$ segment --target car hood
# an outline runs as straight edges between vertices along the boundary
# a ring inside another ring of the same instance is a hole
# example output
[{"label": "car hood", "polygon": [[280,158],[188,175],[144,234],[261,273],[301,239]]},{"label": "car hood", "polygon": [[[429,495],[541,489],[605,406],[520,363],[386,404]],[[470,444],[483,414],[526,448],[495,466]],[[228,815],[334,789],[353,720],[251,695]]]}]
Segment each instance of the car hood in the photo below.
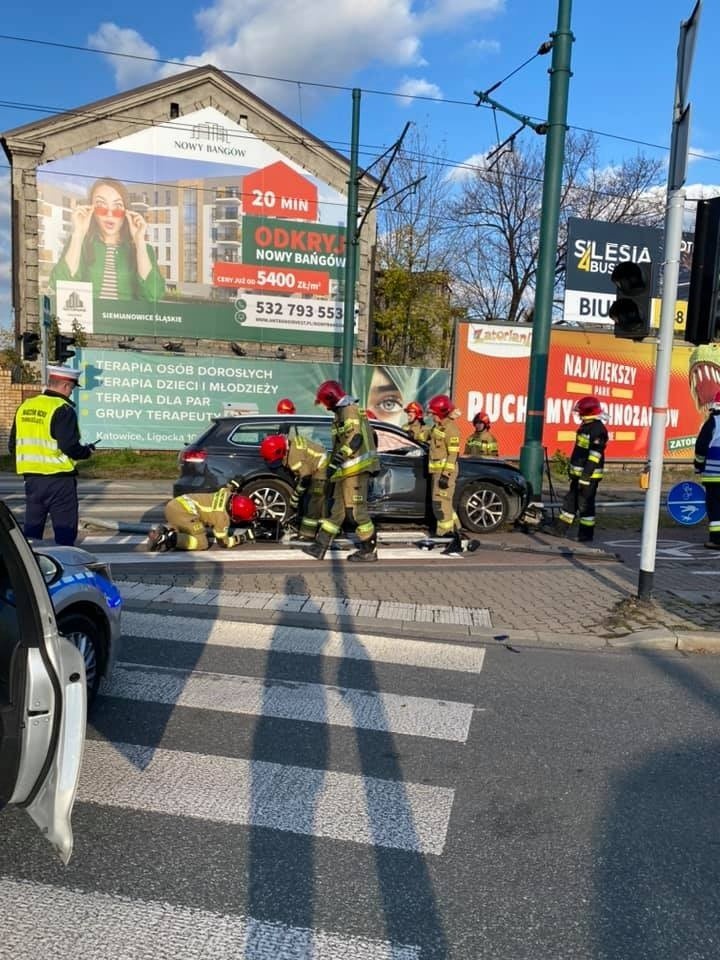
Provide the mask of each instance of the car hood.
[{"label": "car hood", "polygon": [[48,556],[60,563],[62,567],[73,566],[84,566],[96,562],[96,558],[93,554],[79,547],[49,545],[45,546],[34,546],[34,553]]}]

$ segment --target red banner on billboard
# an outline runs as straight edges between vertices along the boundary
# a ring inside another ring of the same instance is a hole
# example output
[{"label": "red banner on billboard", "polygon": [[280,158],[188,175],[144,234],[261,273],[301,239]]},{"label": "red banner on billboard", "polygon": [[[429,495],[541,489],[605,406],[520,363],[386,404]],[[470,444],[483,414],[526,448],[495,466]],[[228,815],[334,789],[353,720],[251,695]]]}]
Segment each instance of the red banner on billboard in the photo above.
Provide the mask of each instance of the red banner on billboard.
[{"label": "red banner on billboard", "polygon": [[[648,451],[656,344],[618,340],[609,333],[552,330],[549,353],[543,443],[551,457],[557,450],[569,455],[579,421],[572,412],[578,398],[592,394],[598,397],[603,405],[610,441],[607,452],[608,459],[645,461]],[[459,325],[453,382],[454,400],[463,413],[462,429],[467,436],[471,431],[470,420],[480,409],[488,412],[503,457],[518,458],[524,438],[532,331],[531,327],[466,323]],[[720,387],[720,351],[717,345],[696,348],[679,342],[673,348],[664,457],[679,460],[692,459],[695,438],[715,391]]]},{"label": "red banner on billboard", "polygon": [[243,264],[231,262],[214,262],[213,267],[213,286],[248,290],[272,290],[277,292],[309,295],[328,296],[330,287],[330,278],[328,273],[313,271],[294,270],[272,267],[262,267],[250,264]]},{"label": "red banner on billboard", "polygon": [[282,161],[278,161],[246,175],[243,182],[244,209],[246,213],[258,216],[280,217],[295,220],[318,221],[318,189],[312,182]]}]

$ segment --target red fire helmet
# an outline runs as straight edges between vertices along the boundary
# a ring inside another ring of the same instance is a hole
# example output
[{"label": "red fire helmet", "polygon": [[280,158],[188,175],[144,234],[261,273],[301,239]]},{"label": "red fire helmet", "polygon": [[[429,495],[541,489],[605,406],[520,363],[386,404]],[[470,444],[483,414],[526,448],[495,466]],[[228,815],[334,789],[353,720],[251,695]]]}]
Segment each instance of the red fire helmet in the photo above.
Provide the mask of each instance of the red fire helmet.
[{"label": "red fire helmet", "polygon": [[429,400],[428,407],[429,411],[435,416],[443,419],[449,416],[455,408],[455,404],[449,396],[445,395],[436,395]]},{"label": "red fire helmet", "polygon": [[296,407],[292,400],[288,398],[283,398],[278,401],[276,409],[277,413],[282,414],[296,414]]},{"label": "red fire helmet", "polygon": [[345,395],[345,391],[340,383],[335,380],[327,380],[319,385],[316,395],[315,403],[323,405],[329,410],[334,410],[339,402]]},{"label": "red fire helmet", "polygon": [[480,411],[473,417],[472,422],[475,427],[479,424],[483,425],[485,429],[489,430],[491,425],[490,419],[488,415],[485,411]]},{"label": "red fire helmet", "polygon": [[417,419],[423,419],[424,412],[421,404],[416,401],[411,401],[404,407],[404,411],[410,417]]},{"label": "red fire helmet", "polygon": [[230,500],[230,515],[233,522],[240,524],[250,524],[257,518],[257,508],[255,503],[250,497],[240,494],[234,494]]},{"label": "red fire helmet", "polygon": [[590,417],[599,415],[602,411],[601,405],[598,399],[594,396],[586,396],[577,401],[573,409],[575,413],[581,417]]},{"label": "red fire helmet", "polygon": [[286,437],[279,434],[269,435],[262,440],[259,450],[261,456],[268,465],[279,465],[287,453],[288,449],[288,442]]}]

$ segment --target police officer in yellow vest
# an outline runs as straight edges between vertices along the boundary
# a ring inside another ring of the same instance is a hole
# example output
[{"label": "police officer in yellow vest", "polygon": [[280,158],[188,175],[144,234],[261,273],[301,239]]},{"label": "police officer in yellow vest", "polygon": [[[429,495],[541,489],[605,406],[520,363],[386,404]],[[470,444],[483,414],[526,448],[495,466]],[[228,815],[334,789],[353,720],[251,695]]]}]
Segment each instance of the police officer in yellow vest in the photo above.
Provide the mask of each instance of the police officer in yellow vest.
[{"label": "police officer in yellow vest", "polygon": [[340,382],[331,380],[321,383],[316,395],[316,404],[321,404],[334,413],[334,422],[332,427],[333,445],[329,467],[329,479],[333,485],[331,495],[333,503],[329,517],[322,520],[315,541],[301,550],[317,559],[323,559],[328,548],[345,523],[353,525],[359,541],[359,549],[349,556],[347,560],[368,562],[377,560],[375,527],[369,515],[367,502],[369,477],[379,470],[379,459],[366,412],[360,408],[357,400],[346,394]]},{"label": "police officer in yellow vest", "polygon": [[42,539],[47,516],[51,517],[56,545],[74,545],[78,530],[78,506],[76,461],[87,459],[94,453],[95,444],[82,444],[75,407],[70,397],[78,383],[80,371],[64,366],[48,366],[47,388],[42,394],[25,400],[16,412],[9,441],[9,452],[15,459],[17,473],[24,475],[26,500],[24,532],[27,539]]},{"label": "police officer in yellow vest", "polygon": [[437,395],[428,402],[428,409],[434,421],[429,440],[429,461],[428,466],[431,479],[431,503],[436,522],[436,534],[441,537],[450,537],[451,541],[442,552],[444,555],[453,556],[463,555],[460,521],[452,505],[457,478],[457,461],[460,450],[461,434],[455,420],[459,414],[451,398],[446,395]]}]

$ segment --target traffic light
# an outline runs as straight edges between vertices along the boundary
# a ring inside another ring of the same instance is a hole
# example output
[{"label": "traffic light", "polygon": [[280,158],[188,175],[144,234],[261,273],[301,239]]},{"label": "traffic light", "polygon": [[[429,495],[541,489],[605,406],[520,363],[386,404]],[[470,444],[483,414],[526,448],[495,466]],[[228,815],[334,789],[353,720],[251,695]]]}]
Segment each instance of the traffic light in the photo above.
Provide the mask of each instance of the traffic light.
[{"label": "traffic light", "polygon": [[650,330],[653,291],[652,286],[653,277],[651,265],[638,263],[631,261],[625,261],[617,264],[612,273],[611,278],[617,289],[617,300],[610,306],[609,315],[614,322],[614,337],[636,340],[641,340],[649,334]]},{"label": "traffic light", "polygon": [[61,364],[65,362],[75,355],[75,351],[69,348],[76,344],[76,339],[71,336],[66,336],[58,332],[55,336],[55,358],[56,362]]},{"label": "traffic light", "polygon": [[31,332],[24,332],[21,337],[21,346],[22,360],[28,362],[37,360],[39,356],[41,347],[41,339],[39,333]]},{"label": "traffic light", "polygon": [[685,332],[684,340],[696,345],[707,344],[717,339],[720,335],[720,196],[712,199],[698,201]]}]

